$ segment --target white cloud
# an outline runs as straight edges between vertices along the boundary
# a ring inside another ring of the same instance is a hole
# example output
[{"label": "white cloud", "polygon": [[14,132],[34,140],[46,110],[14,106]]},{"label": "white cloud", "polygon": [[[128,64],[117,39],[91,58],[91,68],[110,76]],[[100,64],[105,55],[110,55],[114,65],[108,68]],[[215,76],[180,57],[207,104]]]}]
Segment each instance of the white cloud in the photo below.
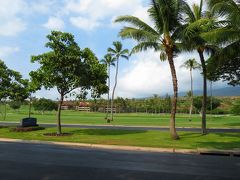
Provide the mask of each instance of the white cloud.
[{"label": "white cloud", "polygon": [[[168,62],[161,62],[159,59],[159,54],[152,51],[141,53],[136,56],[134,60],[130,62],[130,65],[126,71],[119,79],[119,85],[117,91],[117,96],[130,97],[144,97],[149,96],[153,94],[159,94],[163,95],[167,93],[172,94],[173,90],[172,83],[172,79]],[[178,82],[179,86],[179,92],[188,91],[190,87],[189,71],[185,69],[180,67],[183,63],[185,61],[191,57],[195,57],[198,59],[197,55],[189,54],[183,54],[175,59],[175,67],[177,71]],[[202,82],[200,73],[197,71],[195,71],[194,74],[195,85],[195,89],[201,88],[201,82]]]},{"label": "white cloud", "polygon": [[52,30],[62,30],[64,27],[64,21],[59,18],[55,17],[49,17],[48,22],[43,25],[45,28]]},{"label": "white cloud", "polygon": [[77,17],[72,17],[70,18],[70,22],[75,26],[79,28],[87,31],[88,30],[92,30],[97,27],[101,25],[100,24],[97,20],[91,19],[90,21],[90,19],[79,16]]},{"label": "white cloud", "polygon": [[[29,6],[30,6],[29,10],[34,13],[47,14],[51,12],[52,12],[53,8],[57,7],[57,1],[55,0],[35,0],[30,2],[29,1]],[[59,0],[58,1],[59,3]]]},{"label": "white cloud", "polygon": [[[120,15],[128,15],[128,14],[137,16],[145,20],[149,21],[147,14],[147,8],[143,6],[143,0],[130,0],[132,1],[126,0],[100,0],[96,1],[92,0],[69,0],[71,1],[66,1],[66,6],[65,4],[67,14],[70,14],[70,22],[75,26],[82,29],[87,30],[112,23],[112,20],[116,17]],[[73,17],[72,14],[76,14]],[[89,26],[89,28],[86,27]]]},{"label": "white cloud", "polygon": [[17,47],[0,47],[0,58],[4,58],[14,53],[19,51],[19,48]]},{"label": "white cloud", "polygon": [[19,16],[19,15],[24,13],[25,12],[27,8],[27,4],[22,0],[19,0],[3,1],[4,0],[0,1],[0,36],[13,36],[25,30],[26,28],[26,24]]}]

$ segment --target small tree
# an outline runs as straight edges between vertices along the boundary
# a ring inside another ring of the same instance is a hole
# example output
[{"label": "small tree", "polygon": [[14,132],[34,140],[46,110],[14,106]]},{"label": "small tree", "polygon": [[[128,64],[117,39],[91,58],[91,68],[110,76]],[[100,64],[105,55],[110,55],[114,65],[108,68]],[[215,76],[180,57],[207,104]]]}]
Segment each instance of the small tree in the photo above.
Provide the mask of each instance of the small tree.
[{"label": "small tree", "polygon": [[[33,82],[38,82],[47,89],[56,88],[60,96],[58,107],[57,120],[57,134],[61,134],[61,107],[65,96],[77,88],[84,87],[84,89],[89,89],[93,87],[97,87],[97,90],[101,89],[106,83],[107,74],[104,67],[100,65],[97,59],[90,49],[85,49],[81,51],[72,34],[56,31],[52,31],[50,35],[47,36],[49,42],[46,43],[46,47],[50,48],[52,51],[36,56],[32,56],[32,62],[39,62],[41,66],[39,69],[30,73]],[[105,84],[102,87],[101,84]]]},{"label": "small tree", "polygon": [[58,107],[57,103],[49,99],[42,98],[34,102],[33,106],[36,111],[41,111],[42,113],[43,115],[45,111],[50,111],[57,110],[58,108]]}]

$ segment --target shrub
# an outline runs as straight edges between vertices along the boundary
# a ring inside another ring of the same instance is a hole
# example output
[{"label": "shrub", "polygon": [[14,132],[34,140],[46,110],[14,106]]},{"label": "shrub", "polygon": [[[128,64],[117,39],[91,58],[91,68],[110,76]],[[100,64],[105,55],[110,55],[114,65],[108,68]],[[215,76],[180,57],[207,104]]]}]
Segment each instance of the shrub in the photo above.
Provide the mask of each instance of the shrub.
[{"label": "shrub", "polygon": [[12,101],[8,103],[11,108],[15,110],[20,109],[21,105],[21,102],[19,101]]},{"label": "shrub", "polygon": [[231,110],[234,115],[240,115],[240,100],[238,100],[234,102],[232,108],[232,110]]},{"label": "shrub", "polygon": [[[195,108],[199,111],[201,111],[202,107],[202,101],[203,97],[201,96],[197,96],[199,97],[194,97],[194,99],[193,104]],[[213,97],[212,100],[212,110],[216,109],[221,105],[221,101],[218,99]],[[207,110],[210,111],[211,109],[211,97],[207,97]]]},{"label": "shrub", "polygon": [[38,100],[33,103],[33,106],[35,110],[43,112],[42,113],[42,114],[46,111],[50,111],[57,110],[58,106],[57,103],[49,99],[42,98]]},{"label": "shrub", "polygon": [[27,132],[34,131],[43,130],[46,128],[37,126],[35,127],[19,127],[11,128],[10,131],[13,132]]}]

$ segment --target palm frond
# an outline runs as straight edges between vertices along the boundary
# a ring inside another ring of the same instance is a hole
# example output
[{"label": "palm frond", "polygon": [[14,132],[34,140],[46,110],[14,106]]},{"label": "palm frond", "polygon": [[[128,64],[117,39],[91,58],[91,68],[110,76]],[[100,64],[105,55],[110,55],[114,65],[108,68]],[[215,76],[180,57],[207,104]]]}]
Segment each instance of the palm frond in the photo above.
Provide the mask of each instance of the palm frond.
[{"label": "palm frond", "polygon": [[134,26],[141,30],[143,30],[157,36],[159,35],[157,31],[156,31],[150,26],[138,18],[133,16],[120,16],[114,21],[117,22],[125,22],[129,23]]},{"label": "palm frond", "polygon": [[119,34],[123,39],[130,38],[134,39],[138,41],[157,41],[159,39],[159,35],[151,34],[153,33],[143,30],[130,27],[124,27],[120,32]]},{"label": "palm frond", "polygon": [[130,54],[139,53],[137,52],[145,51],[149,49],[154,49],[155,51],[159,51],[160,49],[160,44],[159,44],[155,42],[142,42],[140,43],[133,48]]},{"label": "palm frond", "polygon": [[224,28],[218,28],[211,31],[202,33],[201,36],[204,39],[212,43],[223,44],[227,42],[232,42],[236,40],[240,39],[240,32],[235,30],[231,28],[231,29],[227,27],[222,27]]}]

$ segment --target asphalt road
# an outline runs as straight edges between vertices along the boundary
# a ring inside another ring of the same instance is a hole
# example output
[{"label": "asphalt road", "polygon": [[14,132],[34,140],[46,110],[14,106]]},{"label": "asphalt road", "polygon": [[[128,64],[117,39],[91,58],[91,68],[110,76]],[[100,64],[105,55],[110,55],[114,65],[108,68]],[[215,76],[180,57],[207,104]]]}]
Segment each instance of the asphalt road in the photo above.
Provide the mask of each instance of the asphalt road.
[{"label": "asphalt road", "polygon": [[240,176],[240,157],[218,156],[186,155],[182,154],[154,153],[137,152],[105,150],[81,148],[67,147],[52,145],[13,143],[0,142],[0,180],[7,180],[72,180],[126,180],[209,180],[238,180]]},{"label": "asphalt road", "polygon": [[[112,125],[87,125],[69,124],[62,124],[62,127],[70,127],[77,128],[96,129],[111,129],[130,130],[145,130],[143,131],[152,130],[169,131],[169,128],[163,127],[148,127],[134,126],[130,126]],[[208,132],[225,132],[240,133],[240,129],[229,129],[219,128],[216,128],[212,129],[208,129]],[[197,132],[201,132],[201,129],[199,128],[177,128],[177,131],[184,131]],[[0,122],[0,125],[5,126],[18,126],[21,124],[17,123],[5,122]],[[54,124],[40,124],[42,123],[38,124],[43,127],[56,127],[56,125]]]}]

